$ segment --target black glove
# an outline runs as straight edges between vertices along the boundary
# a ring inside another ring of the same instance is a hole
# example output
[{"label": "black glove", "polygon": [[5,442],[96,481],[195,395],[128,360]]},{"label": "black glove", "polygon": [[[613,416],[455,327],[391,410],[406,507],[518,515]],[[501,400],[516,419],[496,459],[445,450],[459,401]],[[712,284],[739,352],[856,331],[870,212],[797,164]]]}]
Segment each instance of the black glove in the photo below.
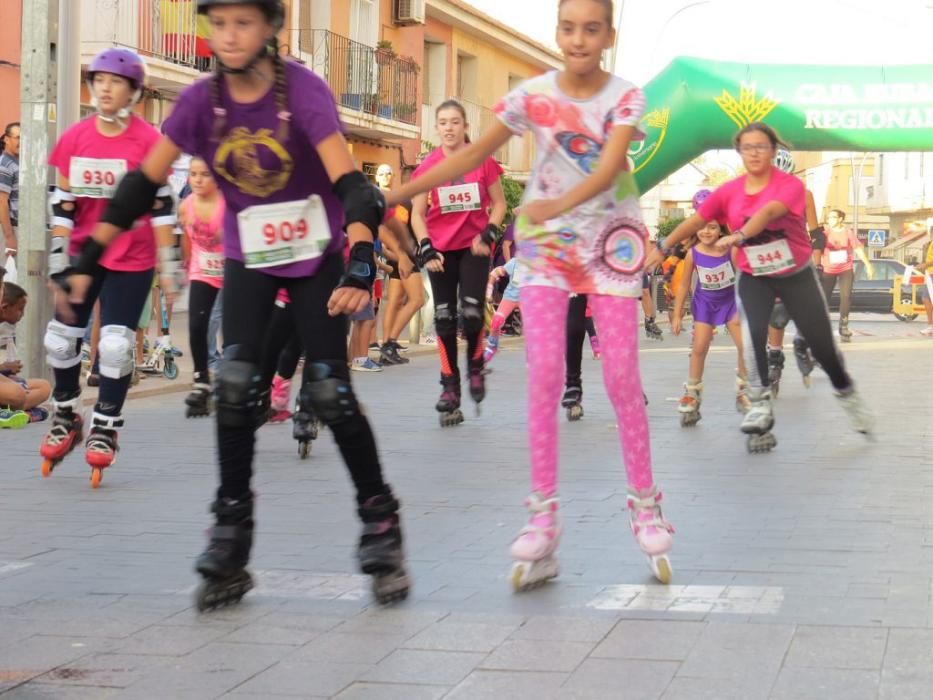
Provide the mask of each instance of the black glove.
[{"label": "black glove", "polygon": [[440,259],[440,254],[433,246],[429,238],[425,238],[420,243],[416,256],[416,260],[419,266],[423,267],[432,260]]},{"label": "black glove", "polygon": [[504,233],[500,227],[490,222],[480,235],[482,242],[489,246],[497,244],[502,240]]},{"label": "black glove", "polygon": [[347,287],[365,290],[371,295],[376,275],[376,270],[374,260],[374,246],[372,242],[358,242],[352,246],[346,270],[341,277],[336,288]]}]

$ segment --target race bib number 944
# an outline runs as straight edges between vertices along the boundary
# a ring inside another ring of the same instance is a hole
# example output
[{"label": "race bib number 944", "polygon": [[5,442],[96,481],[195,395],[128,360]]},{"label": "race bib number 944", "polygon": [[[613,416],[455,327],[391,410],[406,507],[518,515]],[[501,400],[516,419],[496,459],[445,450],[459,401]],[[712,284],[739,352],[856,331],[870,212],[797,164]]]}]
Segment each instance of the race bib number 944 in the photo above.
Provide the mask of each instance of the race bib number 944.
[{"label": "race bib number 944", "polygon": [[315,194],[306,200],[251,206],[238,214],[239,235],[246,268],[261,268],[315,259],[321,256],[331,242],[331,233],[328,219],[321,198]]},{"label": "race bib number 944", "polygon": [[765,244],[750,246],[744,248],[753,276],[762,276],[780,273],[790,270],[796,266],[787,241],[782,238]]}]

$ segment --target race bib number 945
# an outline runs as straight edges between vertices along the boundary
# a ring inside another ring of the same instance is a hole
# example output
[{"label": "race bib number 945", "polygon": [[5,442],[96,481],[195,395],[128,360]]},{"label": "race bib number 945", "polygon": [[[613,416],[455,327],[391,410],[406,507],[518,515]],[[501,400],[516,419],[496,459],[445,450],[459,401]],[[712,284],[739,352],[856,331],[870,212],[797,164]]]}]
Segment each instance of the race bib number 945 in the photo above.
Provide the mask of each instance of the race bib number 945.
[{"label": "race bib number 945", "polygon": [[101,159],[72,157],[70,161],[69,174],[69,181],[72,194],[78,197],[84,197],[100,199],[108,199],[112,198],[120,181],[127,172],[127,162],[123,159]]},{"label": "race bib number 945", "polygon": [[790,270],[796,266],[787,241],[782,238],[765,244],[750,246],[744,248],[753,276],[762,276],[780,273]]},{"label": "race bib number 945", "polygon": [[261,268],[315,259],[321,256],[331,242],[331,233],[328,219],[321,198],[315,194],[306,200],[251,206],[238,214],[239,234],[246,267]]},{"label": "race bib number 945", "polygon": [[443,214],[481,209],[481,203],[478,183],[473,183],[438,188],[439,205]]}]

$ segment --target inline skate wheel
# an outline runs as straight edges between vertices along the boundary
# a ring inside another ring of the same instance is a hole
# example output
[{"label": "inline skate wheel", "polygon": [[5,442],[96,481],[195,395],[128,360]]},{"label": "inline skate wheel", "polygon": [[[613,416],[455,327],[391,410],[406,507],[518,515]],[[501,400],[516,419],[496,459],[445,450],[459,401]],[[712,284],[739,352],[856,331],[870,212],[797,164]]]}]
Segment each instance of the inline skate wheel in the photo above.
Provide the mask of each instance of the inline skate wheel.
[{"label": "inline skate wheel", "polygon": [[307,459],[310,455],[311,451],[311,442],[307,440],[300,440],[298,446],[298,454],[301,460]]},{"label": "inline skate wheel", "polygon": [[372,591],[375,598],[382,606],[403,601],[407,598],[410,588],[410,582],[406,571],[402,568],[389,572],[372,575]]},{"label": "inline skate wheel", "polygon": [[103,469],[98,467],[94,467],[91,472],[90,478],[91,488],[96,489],[100,486],[102,479]]},{"label": "inline skate wheel", "polygon": [[542,586],[550,580],[557,577],[559,573],[559,567],[556,558],[550,557],[536,561],[516,561],[513,565],[510,575],[510,582],[514,592],[526,592]]},{"label": "inline skate wheel", "polygon": [[460,424],[464,422],[464,417],[461,410],[457,409],[456,411],[441,413],[439,418],[440,426],[443,427],[452,427]]},{"label": "inline skate wheel", "polygon": [[692,427],[696,425],[702,417],[698,411],[694,413],[687,413],[681,414],[681,427]]},{"label": "inline skate wheel", "polygon": [[771,432],[757,435],[749,435],[747,439],[747,451],[752,454],[770,452],[777,444],[776,438]]},{"label": "inline skate wheel", "polygon": [[572,422],[580,420],[584,415],[584,411],[582,405],[576,405],[567,408],[567,419]]},{"label": "inline skate wheel", "polygon": [[222,607],[239,603],[245,594],[253,588],[253,581],[251,575],[245,569],[226,579],[209,578],[204,580],[195,593],[195,603],[198,611],[202,613]]},{"label": "inline skate wheel", "polygon": [[55,461],[49,459],[45,459],[42,463],[41,468],[41,473],[43,478],[49,478],[51,475],[56,465]]},{"label": "inline skate wheel", "polygon": [[649,556],[649,565],[655,578],[661,583],[668,585],[672,580],[672,568],[669,559],[666,555]]}]

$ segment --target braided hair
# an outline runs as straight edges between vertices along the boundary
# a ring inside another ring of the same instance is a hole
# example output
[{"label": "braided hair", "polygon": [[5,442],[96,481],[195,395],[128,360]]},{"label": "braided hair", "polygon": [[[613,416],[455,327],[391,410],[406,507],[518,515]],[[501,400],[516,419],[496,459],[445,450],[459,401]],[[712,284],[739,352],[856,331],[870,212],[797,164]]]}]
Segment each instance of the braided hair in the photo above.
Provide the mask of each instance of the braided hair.
[{"label": "braided hair", "polygon": [[[278,41],[277,37],[273,37],[266,46],[266,55],[272,60],[274,73],[274,94],[279,125],[276,135],[276,140],[283,145],[288,139],[291,114],[288,108],[288,90],[285,63],[280,54]],[[226,132],[226,122],[227,110],[223,106],[221,98],[221,88],[224,74],[219,62],[209,83],[210,100],[214,117],[212,140],[216,142],[221,141]]]}]

